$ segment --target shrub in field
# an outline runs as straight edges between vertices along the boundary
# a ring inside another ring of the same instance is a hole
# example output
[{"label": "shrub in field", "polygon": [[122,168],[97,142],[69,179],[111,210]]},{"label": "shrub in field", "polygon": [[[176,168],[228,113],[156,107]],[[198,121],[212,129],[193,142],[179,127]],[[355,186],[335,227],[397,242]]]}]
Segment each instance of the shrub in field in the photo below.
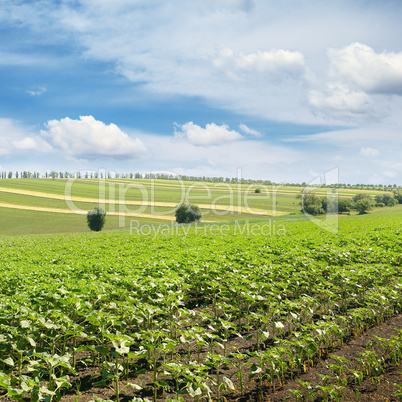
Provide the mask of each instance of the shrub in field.
[{"label": "shrub in field", "polygon": [[307,213],[311,215],[315,215],[324,214],[325,212],[323,204],[323,199],[319,197],[313,192],[307,192],[309,193],[304,193],[300,194],[295,198],[301,199],[300,204],[302,207],[301,212],[303,212]]},{"label": "shrub in field", "polygon": [[375,200],[377,204],[383,204],[386,206],[393,206],[399,202],[394,198],[395,197],[391,194],[384,194],[380,195],[376,195],[375,197]]},{"label": "shrub in field", "polygon": [[352,208],[352,201],[347,199],[339,199],[338,202],[338,211],[341,215],[344,212],[350,212]]},{"label": "shrub in field", "polygon": [[393,190],[393,195],[396,200],[399,204],[402,204],[402,190]]},{"label": "shrub in field", "polygon": [[354,208],[360,213],[358,214],[364,214],[368,212],[368,211],[372,209],[372,203],[371,199],[365,198],[357,201]]},{"label": "shrub in field", "polygon": [[353,198],[353,202],[357,203],[358,201],[362,200],[366,200],[366,199],[372,202],[371,196],[367,194],[363,193],[357,193]]},{"label": "shrub in field", "polygon": [[198,221],[200,220],[202,215],[200,209],[197,205],[182,204],[177,207],[175,212],[176,220],[177,223],[188,223]]},{"label": "shrub in field", "polygon": [[105,223],[106,218],[105,220],[106,213],[103,209],[99,207],[95,207],[94,209],[88,212],[87,217],[87,223],[90,230],[95,231],[101,231]]}]

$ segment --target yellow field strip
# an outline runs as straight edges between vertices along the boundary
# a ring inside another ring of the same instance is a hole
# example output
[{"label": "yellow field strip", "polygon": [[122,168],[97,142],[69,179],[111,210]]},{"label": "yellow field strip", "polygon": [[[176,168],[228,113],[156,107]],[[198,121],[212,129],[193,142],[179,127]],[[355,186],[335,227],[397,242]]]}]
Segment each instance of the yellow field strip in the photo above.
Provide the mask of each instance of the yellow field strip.
[{"label": "yellow field strip", "polygon": [[[43,198],[62,200],[68,203],[80,202],[91,203],[96,203],[103,202],[109,205],[116,205],[154,207],[164,207],[175,208],[178,203],[143,201],[111,200],[101,200],[94,198],[79,197],[73,196],[69,197],[64,195],[52,194],[40,192],[26,190],[3,188],[5,187],[0,187],[0,192],[38,197]],[[263,216],[270,216],[274,215],[276,216],[285,215],[288,213],[277,211],[272,211],[252,208],[248,208],[241,206],[218,205],[204,204],[197,204],[202,209],[215,210],[247,214]],[[148,215],[154,217],[156,215]]]},{"label": "yellow field strip", "polygon": [[[31,206],[12,204],[4,203],[0,203],[0,208],[7,208],[25,210],[44,212],[56,213],[69,214],[73,214],[86,215],[88,211],[80,210],[81,209],[75,210],[56,208],[51,208]],[[116,216],[134,217],[155,219],[156,220],[175,221],[175,217],[170,216],[156,215],[147,214],[141,213],[138,214],[126,213],[108,212],[107,215]],[[212,222],[210,221],[204,221],[207,222]]]}]

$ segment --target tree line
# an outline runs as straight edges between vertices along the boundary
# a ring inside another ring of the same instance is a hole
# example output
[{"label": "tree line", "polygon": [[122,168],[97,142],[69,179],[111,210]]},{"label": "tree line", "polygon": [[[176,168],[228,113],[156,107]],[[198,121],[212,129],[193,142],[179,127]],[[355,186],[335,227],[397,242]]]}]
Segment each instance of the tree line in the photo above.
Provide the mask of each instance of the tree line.
[{"label": "tree line", "polygon": [[313,215],[318,215],[328,213],[349,213],[353,210],[355,210],[360,214],[364,214],[371,210],[374,207],[391,207],[397,204],[402,204],[402,189],[393,189],[391,193],[387,193],[375,195],[373,199],[369,194],[360,193],[355,195],[352,199],[329,197],[320,197],[313,191],[299,194],[296,198],[300,199],[301,211]]},{"label": "tree line", "polygon": [[[227,177],[196,176],[178,175],[162,173],[139,173],[141,172],[120,173],[112,171],[107,172],[87,171],[78,172],[58,171],[53,170],[44,173],[25,171],[5,172],[0,172],[1,179],[24,178],[40,178],[63,179],[75,178],[80,179],[96,179],[100,178],[117,179],[143,179],[166,180],[177,180],[197,182],[228,183],[226,184],[251,184],[271,186],[271,185],[287,187],[303,187],[310,186],[307,182],[297,183],[279,183],[269,180],[249,179],[234,177],[231,178]],[[339,183],[328,185],[323,184],[315,187],[324,188],[338,188],[363,190],[386,191],[392,191],[395,189],[401,189],[402,187],[395,184],[391,185],[377,184],[353,184]]]}]

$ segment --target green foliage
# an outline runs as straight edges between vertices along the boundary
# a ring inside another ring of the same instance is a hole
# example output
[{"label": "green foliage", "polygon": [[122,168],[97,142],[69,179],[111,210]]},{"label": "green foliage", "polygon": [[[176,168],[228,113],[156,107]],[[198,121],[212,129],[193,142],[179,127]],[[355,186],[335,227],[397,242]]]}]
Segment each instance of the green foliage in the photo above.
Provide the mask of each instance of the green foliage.
[{"label": "green foliage", "polygon": [[353,202],[356,203],[361,200],[370,200],[371,203],[372,201],[372,199],[370,195],[366,193],[357,193],[353,198]]},{"label": "green foliage", "polygon": [[402,204],[402,190],[400,189],[396,190],[395,188],[393,191],[393,193],[394,197],[399,204]]},{"label": "green foliage", "polygon": [[347,199],[340,198],[338,201],[338,211],[341,215],[344,212],[350,212],[353,206],[353,202],[351,200]]},{"label": "green foliage", "polygon": [[301,199],[300,204],[302,207],[301,212],[303,212],[312,215],[316,215],[323,214],[325,213],[324,204],[326,207],[325,200],[323,203],[323,199],[317,196],[316,192],[311,191],[311,192],[302,193],[301,195],[297,196],[297,198]]},{"label": "green foliage", "polygon": [[394,198],[393,194],[389,194],[385,193],[387,194],[376,195],[375,198],[376,205],[377,204],[384,204],[384,206],[393,206],[397,204],[397,200]]},{"label": "green foliage", "polygon": [[360,214],[364,214],[371,210],[372,210],[373,206],[371,199],[367,198],[361,198],[355,203],[354,207],[359,213]]},{"label": "green foliage", "polygon": [[87,224],[91,231],[101,231],[105,223],[106,219],[106,213],[103,209],[99,207],[95,207],[94,209],[88,212],[87,217]]},{"label": "green foliage", "polygon": [[[340,231],[336,237],[307,221],[286,222],[286,236],[239,233],[234,225],[225,236],[207,232],[200,234],[199,227],[178,228],[174,235],[133,236],[123,231],[100,233],[98,237],[87,233],[70,235],[30,236],[0,239],[0,304],[0,393],[5,399],[58,401],[66,397],[65,388],[80,381],[74,367],[90,366],[93,377],[86,380],[88,387],[106,387],[114,392],[113,401],[122,398],[139,401],[147,395],[156,400],[180,400],[188,394],[197,401],[239,398],[239,394],[254,390],[264,397],[285,385],[293,375],[309,371],[324,355],[331,375],[324,376],[318,385],[299,381],[298,389],[290,391],[300,400],[317,397],[329,400],[341,400],[345,386],[357,388],[366,378],[378,381],[389,364],[400,364],[402,357],[402,332],[390,339],[378,338],[375,353],[363,353],[353,362],[332,354],[345,339],[359,336],[366,329],[380,324],[402,311],[401,275],[402,218],[394,215],[380,219],[373,215],[340,219]],[[68,398],[76,398],[74,387],[68,391]]]},{"label": "green foliage", "polygon": [[175,211],[176,221],[178,223],[189,223],[193,222],[198,221],[201,219],[202,214],[200,208],[196,205],[191,205],[183,203],[177,207]]}]

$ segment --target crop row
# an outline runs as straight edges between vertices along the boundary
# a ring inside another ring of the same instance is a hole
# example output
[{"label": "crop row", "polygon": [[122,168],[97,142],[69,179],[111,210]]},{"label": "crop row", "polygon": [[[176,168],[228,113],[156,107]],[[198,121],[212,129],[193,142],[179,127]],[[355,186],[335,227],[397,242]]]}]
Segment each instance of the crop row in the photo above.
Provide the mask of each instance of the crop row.
[{"label": "crop row", "polygon": [[[372,220],[345,225],[339,235],[325,234],[306,222],[288,224],[286,237],[240,236],[233,234],[219,238],[211,236],[184,236],[148,238],[114,234],[42,237],[3,241],[3,254],[1,263],[0,306],[0,388],[9,399],[60,400],[72,385],[77,386],[80,371],[90,368],[97,373],[91,384],[94,395],[100,386],[112,389],[117,401],[124,395],[157,400],[206,399],[220,400],[224,396],[243,394],[255,387],[262,400],[264,393],[277,391],[289,379],[296,378],[349,339],[401,312],[402,307],[400,245],[395,223]],[[394,357],[400,359],[399,348]]]}]

